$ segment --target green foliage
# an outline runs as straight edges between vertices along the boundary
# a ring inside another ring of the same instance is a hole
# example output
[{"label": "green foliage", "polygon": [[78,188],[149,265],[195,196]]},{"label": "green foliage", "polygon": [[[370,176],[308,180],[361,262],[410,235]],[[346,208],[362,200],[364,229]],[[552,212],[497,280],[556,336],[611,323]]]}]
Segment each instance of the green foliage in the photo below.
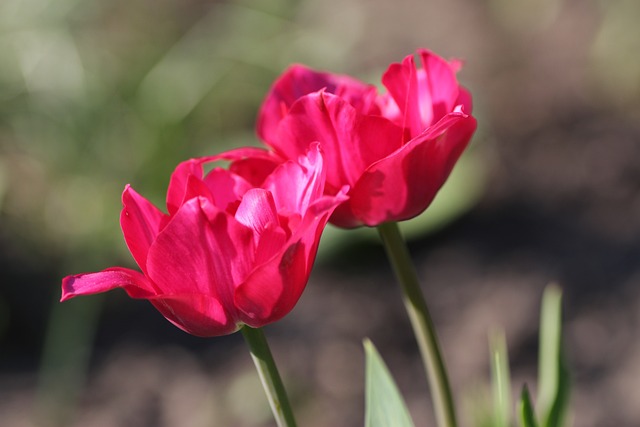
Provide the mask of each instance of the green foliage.
[{"label": "green foliage", "polygon": [[492,386],[492,393],[494,408],[494,427],[507,427],[510,425],[511,409],[511,387],[508,354],[505,336],[503,332],[495,332],[490,336],[491,358]]},{"label": "green foliage", "polygon": [[565,418],[568,401],[569,389],[569,374],[563,357],[562,342],[562,325],[561,292],[557,286],[549,286],[545,291],[543,298],[540,329],[540,343],[538,381],[538,413],[543,427],[561,427]]},{"label": "green foliage", "polygon": [[384,362],[371,341],[364,340],[366,370],[365,427],[413,427],[414,425],[405,403],[395,383]]},{"label": "green foliage", "polygon": [[524,385],[521,394],[520,400],[518,406],[518,413],[520,422],[522,427],[538,427],[538,425],[534,411],[531,401],[530,396],[528,389],[526,385]]},{"label": "green foliage", "polygon": [[[537,408],[533,404],[527,385],[523,386],[517,405],[516,417],[521,427],[566,427],[566,416],[569,398],[569,375],[562,349],[562,322],[561,291],[556,285],[546,287],[542,300],[539,338],[540,346],[539,356]],[[508,356],[506,342],[503,332],[492,334],[490,338],[492,401],[489,417],[482,411],[476,418],[476,426],[508,427],[513,425],[511,401],[511,387]]]}]

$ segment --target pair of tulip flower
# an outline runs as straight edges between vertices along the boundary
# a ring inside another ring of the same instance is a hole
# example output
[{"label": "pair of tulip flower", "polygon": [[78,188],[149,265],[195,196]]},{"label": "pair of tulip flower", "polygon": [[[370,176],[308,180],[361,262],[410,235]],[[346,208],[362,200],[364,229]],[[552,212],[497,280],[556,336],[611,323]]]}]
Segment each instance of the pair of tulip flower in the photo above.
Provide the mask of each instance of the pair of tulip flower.
[{"label": "pair of tulip flower", "polygon": [[[351,77],[320,72],[298,65],[291,66],[273,85],[260,110],[257,133],[270,149],[242,148],[209,157],[189,160],[180,164],[171,177],[166,200],[168,215],[162,212],[128,186],[124,190],[120,221],[126,244],[142,272],[120,267],[66,277],[62,284],[62,300],[122,287],[130,297],[148,299],[169,321],[187,332],[199,336],[216,336],[235,332],[244,325],[258,328],[281,318],[294,308],[306,285],[326,222],[345,228],[372,226],[412,218],[426,209],[450,173],[477,126],[471,114],[471,96],[455,79],[461,63],[447,61],[424,49],[417,54],[422,66],[416,65],[413,54],[390,66],[381,79],[388,92],[384,93]],[[216,168],[205,175],[202,165],[219,160],[231,161],[227,169]]]}]

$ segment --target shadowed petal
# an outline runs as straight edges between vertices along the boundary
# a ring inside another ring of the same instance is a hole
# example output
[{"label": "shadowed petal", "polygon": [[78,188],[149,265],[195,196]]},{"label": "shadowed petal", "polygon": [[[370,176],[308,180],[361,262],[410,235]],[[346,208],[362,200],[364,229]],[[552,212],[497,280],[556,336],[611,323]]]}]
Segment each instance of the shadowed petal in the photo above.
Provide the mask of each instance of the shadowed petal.
[{"label": "shadowed petal", "polygon": [[159,312],[168,320],[176,326],[185,331],[194,335],[203,337],[227,335],[238,330],[239,326],[228,314],[220,302],[220,301],[210,295],[206,295],[194,293],[189,294],[171,295],[163,295],[149,300]]},{"label": "shadowed petal", "polygon": [[307,283],[310,267],[307,263],[308,258],[303,244],[298,242],[292,244],[282,251],[272,260],[256,269],[235,291],[234,300],[236,305],[240,311],[239,316],[242,321],[252,327],[259,327],[279,319],[289,312],[295,305],[302,293]]}]

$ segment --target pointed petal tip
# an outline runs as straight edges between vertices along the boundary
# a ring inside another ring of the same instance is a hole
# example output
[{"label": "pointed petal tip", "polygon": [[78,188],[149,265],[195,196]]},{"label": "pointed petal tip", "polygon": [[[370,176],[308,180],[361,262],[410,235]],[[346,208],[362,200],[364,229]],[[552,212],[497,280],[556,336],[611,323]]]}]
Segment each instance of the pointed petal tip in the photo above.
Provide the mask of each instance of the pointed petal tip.
[{"label": "pointed petal tip", "polygon": [[63,302],[68,300],[74,297],[75,293],[73,290],[73,285],[76,279],[76,275],[71,275],[63,278],[62,283],[62,291],[61,296],[59,302]]}]

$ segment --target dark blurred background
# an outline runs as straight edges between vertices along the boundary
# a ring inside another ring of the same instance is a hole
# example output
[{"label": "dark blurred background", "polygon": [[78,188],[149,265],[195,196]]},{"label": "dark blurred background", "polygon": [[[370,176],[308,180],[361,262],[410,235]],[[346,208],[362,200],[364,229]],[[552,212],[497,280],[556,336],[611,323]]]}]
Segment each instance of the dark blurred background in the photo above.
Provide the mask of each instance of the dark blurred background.
[{"label": "dark blurred background", "polygon": [[[120,291],[58,304],[62,276],[117,265],[134,266],[119,230],[120,193],[127,183],[161,207],[170,173],[179,161],[237,146],[258,144],[253,127],[258,106],[274,78],[291,62],[353,75],[377,85],[384,68],[420,47],[467,61],[458,79],[472,91],[479,128],[474,141],[432,208],[404,226],[440,334],[464,426],[477,426],[489,377],[488,333],[501,327],[507,334],[515,392],[526,381],[535,392],[538,316],[542,288],[554,281],[564,289],[566,347],[573,381],[571,418],[574,426],[640,426],[640,339],[640,25],[640,3],[636,0],[269,0],[263,1],[143,0],[1,0],[0,5],[0,425],[4,427],[111,426],[272,426],[271,416],[252,363],[239,334],[211,339],[193,338],[170,325],[147,302],[130,300]],[[298,306],[285,320],[266,328],[302,426],[355,426],[363,424],[363,337],[370,337],[381,351],[406,398],[417,425],[434,425],[426,382],[395,282],[375,234],[370,229],[350,233],[328,228],[311,281]]]}]

